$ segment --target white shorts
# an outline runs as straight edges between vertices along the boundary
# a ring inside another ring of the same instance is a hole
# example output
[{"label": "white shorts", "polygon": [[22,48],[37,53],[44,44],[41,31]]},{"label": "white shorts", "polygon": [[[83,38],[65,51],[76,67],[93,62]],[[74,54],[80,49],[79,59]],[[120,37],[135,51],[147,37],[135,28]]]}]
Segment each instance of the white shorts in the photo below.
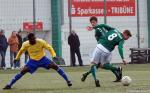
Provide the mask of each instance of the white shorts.
[{"label": "white shorts", "polygon": [[109,51],[104,47],[100,44],[98,44],[94,50],[93,53],[91,60],[91,62],[94,62],[96,64],[101,63],[102,65],[106,63],[110,63],[112,56],[111,52]]}]

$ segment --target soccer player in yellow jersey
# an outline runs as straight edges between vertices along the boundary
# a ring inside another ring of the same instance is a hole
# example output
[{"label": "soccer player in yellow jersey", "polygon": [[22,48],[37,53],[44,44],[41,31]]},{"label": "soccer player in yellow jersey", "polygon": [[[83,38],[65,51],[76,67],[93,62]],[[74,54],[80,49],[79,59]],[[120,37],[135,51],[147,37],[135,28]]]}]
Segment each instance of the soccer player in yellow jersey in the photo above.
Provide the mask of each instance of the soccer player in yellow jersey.
[{"label": "soccer player in yellow jersey", "polygon": [[56,63],[46,57],[45,54],[44,50],[47,49],[49,51],[53,58],[56,58],[56,54],[53,48],[45,41],[41,39],[37,39],[33,33],[30,33],[28,36],[28,41],[24,42],[15,59],[14,62],[17,62],[21,55],[26,51],[27,51],[29,55],[29,59],[30,58],[26,64],[20,72],[21,73],[16,74],[12,79],[3,89],[11,89],[12,85],[24,75],[28,72],[32,74],[33,73],[38,69],[36,68],[42,67],[46,69],[50,69],[51,68],[57,71],[66,81],[68,86],[72,86],[72,84],[70,80],[68,78],[64,71],[59,66],[55,64]]}]

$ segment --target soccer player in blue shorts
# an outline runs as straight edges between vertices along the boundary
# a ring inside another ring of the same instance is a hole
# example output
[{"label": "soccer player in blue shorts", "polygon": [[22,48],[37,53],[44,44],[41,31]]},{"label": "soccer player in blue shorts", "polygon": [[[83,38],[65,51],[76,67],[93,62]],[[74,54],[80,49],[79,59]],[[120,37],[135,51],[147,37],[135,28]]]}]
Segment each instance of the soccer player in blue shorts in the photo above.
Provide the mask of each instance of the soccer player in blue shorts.
[{"label": "soccer player in blue shorts", "polygon": [[45,56],[45,52],[44,52],[46,48],[49,51],[53,58],[56,58],[56,54],[54,50],[51,45],[50,45],[45,41],[41,39],[36,38],[34,34],[33,33],[29,33],[31,34],[28,34],[28,41],[24,42],[15,59],[14,62],[17,62],[21,55],[26,51],[28,52],[30,58],[26,64],[21,71],[12,78],[12,80],[2,89],[11,89],[12,85],[14,85],[16,82],[17,81],[28,72],[32,74],[33,73],[40,67],[42,67],[46,69],[50,69],[51,68],[57,71],[64,79],[67,83],[68,86],[72,86],[72,84],[70,80],[68,78],[66,74],[63,70],[62,68],[61,68],[57,65],[53,61],[49,59]]}]

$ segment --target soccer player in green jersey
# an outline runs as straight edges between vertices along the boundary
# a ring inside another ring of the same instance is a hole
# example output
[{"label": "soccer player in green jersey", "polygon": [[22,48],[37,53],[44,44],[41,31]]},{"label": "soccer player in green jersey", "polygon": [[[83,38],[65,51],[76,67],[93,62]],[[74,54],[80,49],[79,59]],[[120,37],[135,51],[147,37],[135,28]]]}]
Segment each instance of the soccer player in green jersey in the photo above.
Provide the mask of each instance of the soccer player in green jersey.
[{"label": "soccer player in green jersey", "polygon": [[111,55],[111,51],[113,51],[115,47],[115,46],[119,45],[118,46],[119,53],[121,57],[124,64],[126,64],[126,61],[124,59],[123,52],[123,48],[124,40],[128,40],[129,37],[131,37],[131,34],[129,30],[126,30],[122,33],[121,33],[116,29],[103,24],[101,25],[96,25],[96,22],[90,20],[91,23],[93,27],[89,27],[88,29],[90,30],[95,29],[95,36],[98,43],[93,53],[92,59],[91,62],[92,65],[90,71],[87,72],[83,74],[83,76],[81,80],[84,81],[85,81],[85,80],[88,75],[88,74],[92,73],[92,75],[95,81],[96,87],[100,87],[99,81],[96,77],[96,72],[97,68],[96,68],[99,64],[100,66],[100,67],[107,70],[111,70],[116,76],[116,82],[120,81],[122,77],[122,69],[117,67],[114,67],[111,63],[110,65]]},{"label": "soccer player in green jersey", "polygon": [[[106,33],[111,30],[112,30],[116,29],[105,24],[98,24],[97,25],[98,21],[97,17],[93,16],[90,18],[90,22],[92,26],[93,27],[88,26],[87,29],[90,31],[94,29],[95,31],[95,37],[98,43],[98,41],[101,37],[102,39],[102,36],[105,36],[105,32]],[[111,70],[114,74],[116,76],[116,80],[113,82],[117,82],[121,80],[119,78],[123,77],[121,75],[123,73],[120,73],[120,75],[115,71],[115,72],[112,70]],[[86,77],[92,72],[90,71],[88,72],[82,75],[84,76],[80,79],[83,81],[85,81]],[[97,70],[99,68],[99,64],[101,63],[97,64]],[[121,66],[120,68],[119,66],[118,69],[122,70]]]},{"label": "soccer player in green jersey", "polygon": [[109,26],[105,24],[98,24],[97,25],[98,21],[97,17],[93,16],[90,18],[90,22],[92,26],[93,27],[89,26],[86,28],[90,31],[94,29],[95,31],[95,37],[97,41],[103,36],[106,35],[104,34],[111,30],[114,30],[114,28]]}]

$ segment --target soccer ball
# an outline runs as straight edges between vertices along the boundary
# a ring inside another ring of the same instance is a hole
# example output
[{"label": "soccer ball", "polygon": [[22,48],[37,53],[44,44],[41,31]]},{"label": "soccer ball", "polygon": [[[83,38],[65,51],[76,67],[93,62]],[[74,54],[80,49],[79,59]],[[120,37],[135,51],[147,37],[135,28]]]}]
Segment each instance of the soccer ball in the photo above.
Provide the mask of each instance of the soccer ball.
[{"label": "soccer ball", "polygon": [[123,76],[122,80],[121,78],[121,83],[125,86],[129,86],[132,81],[132,79],[128,76]]}]

